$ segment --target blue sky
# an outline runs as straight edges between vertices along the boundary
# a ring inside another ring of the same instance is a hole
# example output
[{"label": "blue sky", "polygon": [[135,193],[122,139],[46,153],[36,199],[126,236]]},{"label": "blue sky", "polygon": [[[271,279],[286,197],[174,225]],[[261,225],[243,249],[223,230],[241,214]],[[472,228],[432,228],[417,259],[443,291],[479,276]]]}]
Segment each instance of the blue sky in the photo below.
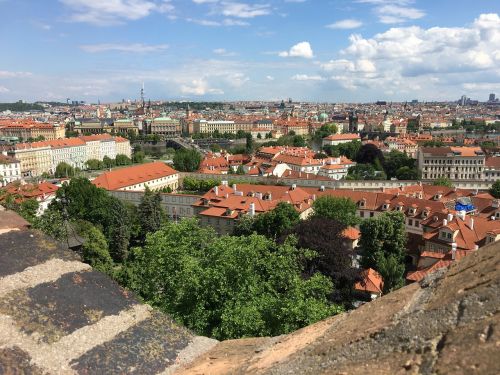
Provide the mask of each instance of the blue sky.
[{"label": "blue sky", "polygon": [[484,101],[491,91],[500,95],[500,1],[492,0],[330,0],[76,0],[0,0],[0,12],[3,16],[0,25],[0,101],[25,100],[84,100],[90,102],[137,98],[143,81],[147,98],[183,100],[279,100],[290,97],[296,100],[331,102],[363,102],[379,100],[431,100],[456,99],[464,94]]}]

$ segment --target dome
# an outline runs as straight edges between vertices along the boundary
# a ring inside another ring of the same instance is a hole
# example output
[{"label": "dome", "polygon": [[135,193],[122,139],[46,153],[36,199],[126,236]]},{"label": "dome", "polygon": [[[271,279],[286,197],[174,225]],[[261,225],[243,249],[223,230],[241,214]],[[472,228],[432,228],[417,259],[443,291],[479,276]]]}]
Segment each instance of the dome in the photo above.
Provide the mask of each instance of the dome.
[{"label": "dome", "polygon": [[322,121],[326,121],[328,119],[328,115],[325,113],[321,113],[319,117],[320,120]]}]

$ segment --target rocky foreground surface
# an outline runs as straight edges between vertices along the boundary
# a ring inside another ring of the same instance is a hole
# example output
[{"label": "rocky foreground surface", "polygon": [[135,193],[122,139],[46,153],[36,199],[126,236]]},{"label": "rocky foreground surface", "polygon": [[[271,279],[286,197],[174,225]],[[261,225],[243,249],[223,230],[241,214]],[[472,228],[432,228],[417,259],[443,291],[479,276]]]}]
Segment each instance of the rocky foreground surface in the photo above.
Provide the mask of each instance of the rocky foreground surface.
[{"label": "rocky foreground surface", "polygon": [[196,335],[177,325],[169,318],[140,303],[135,297],[108,278],[79,261],[78,257],[38,232],[25,229],[22,224],[8,219],[0,212],[0,326],[0,374],[236,374],[240,373],[265,374],[436,374],[500,374],[500,335],[499,331],[500,289],[500,243],[490,245],[454,264],[449,270],[443,269],[419,284],[410,285],[348,313],[333,317],[290,334],[271,338],[251,338],[221,342]]}]

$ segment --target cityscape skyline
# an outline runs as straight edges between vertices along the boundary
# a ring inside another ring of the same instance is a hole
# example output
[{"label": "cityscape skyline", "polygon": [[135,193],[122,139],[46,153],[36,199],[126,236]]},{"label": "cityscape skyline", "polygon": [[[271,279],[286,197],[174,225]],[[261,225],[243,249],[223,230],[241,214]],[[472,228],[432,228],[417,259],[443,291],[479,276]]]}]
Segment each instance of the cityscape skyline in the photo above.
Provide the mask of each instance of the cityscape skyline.
[{"label": "cityscape skyline", "polygon": [[279,100],[291,97],[298,101],[340,102],[409,101],[413,99],[424,101],[457,100],[463,95],[483,102],[500,87],[500,6],[488,1],[455,1],[452,6],[428,1],[396,0],[351,0],[318,3],[311,0],[276,0],[258,3],[211,0],[174,1],[132,0],[97,1],[67,0],[40,2],[2,0],[0,10],[9,16],[1,27],[0,40],[7,55],[0,64],[0,101],[74,100],[110,102],[136,98],[143,81],[146,87],[145,99],[210,101]]}]

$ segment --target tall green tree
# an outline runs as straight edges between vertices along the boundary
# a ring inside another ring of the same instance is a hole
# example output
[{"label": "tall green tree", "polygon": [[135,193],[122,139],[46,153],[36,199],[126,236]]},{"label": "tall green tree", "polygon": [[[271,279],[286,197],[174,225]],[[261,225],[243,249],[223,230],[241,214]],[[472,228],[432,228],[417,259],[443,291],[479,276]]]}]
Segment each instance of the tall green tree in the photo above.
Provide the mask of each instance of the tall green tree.
[{"label": "tall green tree", "polygon": [[175,153],[173,160],[175,169],[179,171],[186,172],[192,172],[198,170],[202,159],[202,155],[195,150],[191,149],[178,149]]},{"label": "tall green tree", "polygon": [[160,193],[154,193],[147,187],[145,192],[138,207],[138,216],[141,227],[143,237],[144,239],[147,233],[152,233],[159,230],[165,218],[165,213],[161,205],[162,199]]},{"label": "tall green tree", "polygon": [[325,195],[316,199],[313,204],[313,217],[318,217],[332,219],[346,226],[353,226],[358,224],[360,220],[356,213],[357,209],[356,204],[351,199],[343,197],[336,197]]},{"label": "tall green tree", "polygon": [[407,240],[405,226],[405,216],[400,212],[387,212],[378,216],[364,220],[360,225],[361,237],[359,245],[362,251],[362,259],[361,264],[366,268],[370,267],[378,271],[384,279],[384,292],[388,292],[398,288],[404,285],[404,280],[406,245]]},{"label": "tall green tree", "polygon": [[[239,234],[248,235],[254,232],[258,234],[264,235],[269,238],[274,239],[282,235],[285,231],[290,229],[296,225],[300,220],[300,215],[294,208],[292,205],[286,202],[280,202],[273,210],[243,220],[241,226],[239,224],[235,229],[235,233]],[[252,225],[248,225],[251,221]]]},{"label": "tall green tree", "polygon": [[222,339],[250,336],[273,336],[289,332],[339,312],[340,308],[329,303],[327,298],[333,284],[324,276],[317,274],[306,280],[301,277],[300,252],[290,240],[281,245],[263,236],[253,235],[247,237],[217,236],[212,228],[201,228],[193,218],[175,223],[169,222],[158,231],[148,236],[144,248],[135,250],[134,261],[129,264],[132,270],[127,273],[130,287],[141,295],[147,302],[169,314],[175,319],[199,334]]},{"label": "tall green tree", "polygon": [[123,154],[117,154],[116,157],[115,162],[116,160],[116,165],[120,166],[124,165],[128,165],[132,164],[132,160],[127,156]]},{"label": "tall green tree", "polygon": [[69,164],[65,162],[60,162],[56,167],[55,173],[54,174],[56,178],[66,178],[75,176],[75,168],[73,167]]},{"label": "tall green tree", "polygon": [[80,220],[73,225],[78,230],[78,234],[82,237],[83,241],[82,250],[82,256],[83,260],[95,269],[108,274],[112,273],[113,265],[113,261],[110,255],[107,241],[103,233],[91,223]]}]

